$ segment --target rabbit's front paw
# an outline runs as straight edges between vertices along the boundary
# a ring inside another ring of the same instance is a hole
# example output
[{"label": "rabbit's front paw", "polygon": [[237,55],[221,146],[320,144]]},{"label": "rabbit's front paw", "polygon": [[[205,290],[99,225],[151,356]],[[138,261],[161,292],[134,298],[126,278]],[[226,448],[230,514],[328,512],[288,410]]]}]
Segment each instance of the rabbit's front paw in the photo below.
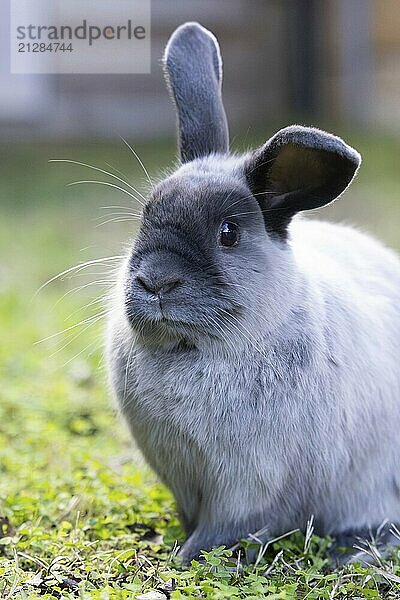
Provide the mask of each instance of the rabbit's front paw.
[{"label": "rabbit's front paw", "polygon": [[185,566],[190,565],[191,561],[200,559],[200,555],[202,550],[207,550],[213,546],[208,545],[206,546],[204,542],[199,540],[193,539],[192,540],[193,536],[190,536],[180,549],[177,555],[180,563]]},{"label": "rabbit's front paw", "polygon": [[213,548],[224,545],[224,546],[229,547],[233,542],[231,541],[237,537],[221,530],[218,534],[214,531],[200,529],[196,529],[189,537],[178,552],[178,558],[181,563],[188,566],[193,559],[201,560],[201,551],[209,551]]}]

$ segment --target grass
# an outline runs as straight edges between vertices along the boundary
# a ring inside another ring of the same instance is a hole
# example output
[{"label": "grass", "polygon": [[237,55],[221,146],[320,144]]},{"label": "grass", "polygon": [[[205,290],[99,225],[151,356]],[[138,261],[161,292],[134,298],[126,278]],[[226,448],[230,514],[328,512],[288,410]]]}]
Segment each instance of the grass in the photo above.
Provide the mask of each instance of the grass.
[{"label": "grass", "polygon": [[[92,281],[107,280],[108,274],[99,266],[57,281],[35,295],[42,282],[75,263],[119,253],[134,232],[134,222],[112,223],[97,228],[99,216],[107,220],[108,211],[99,207],[106,205],[128,205],[128,198],[113,190],[99,186],[64,187],[66,183],[79,179],[108,179],[76,165],[46,162],[50,158],[69,158],[106,167],[106,162],[131,175],[133,181],[143,181],[143,175],[122,144],[95,143],[76,146],[9,146],[3,149],[0,170],[1,217],[0,222],[0,473],[0,598],[77,598],[106,600],[132,598],[157,590],[160,598],[265,598],[272,599],[367,598],[400,598],[400,552],[379,568],[355,566],[331,573],[326,569],[326,541],[297,533],[271,544],[258,566],[238,567],[237,558],[221,548],[205,555],[204,563],[193,562],[191,569],[179,570],[172,559],[182,537],[172,497],[144,464],[114,412],[107,389],[101,348],[102,321],[93,321],[48,338],[99,312],[99,305],[90,304],[103,289],[103,285],[86,285]],[[398,227],[400,219],[398,156],[400,143],[392,138],[354,133],[346,137],[364,153],[364,165],[353,191],[324,213],[332,218],[354,222],[399,248]],[[168,164],[174,149],[166,142],[138,148],[151,173]]]}]

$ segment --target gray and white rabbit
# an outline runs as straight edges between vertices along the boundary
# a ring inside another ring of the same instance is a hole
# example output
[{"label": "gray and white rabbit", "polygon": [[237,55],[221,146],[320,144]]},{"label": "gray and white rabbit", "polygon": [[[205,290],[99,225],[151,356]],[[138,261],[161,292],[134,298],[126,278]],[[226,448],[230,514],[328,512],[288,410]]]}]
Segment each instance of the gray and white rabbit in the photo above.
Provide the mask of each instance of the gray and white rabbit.
[{"label": "gray and white rabbit", "polygon": [[[299,218],[296,213],[325,206],[339,196],[352,180],[360,164],[360,155],[337,137],[314,128],[293,126],[282,129],[258,149],[240,157],[229,155],[227,122],[221,98],[222,63],[217,41],[212,34],[197,23],[185,23],[174,32],[166,48],[164,60],[166,78],[177,109],[180,167],[152,189],[143,212],[139,233],[120,270],[110,313],[108,332],[108,365],[113,390],[138,446],[153,469],[174,494],[187,539],[180,552],[184,562],[217,545],[231,545],[248,534],[264,528],[264,540],[295,528],[303,529],[312,514],[317,534],[337,536],[337,545],[352,546],[355,540],[384,523],[400,521],[400,263],[396,255],[378,242],[348,227]],[[397,540],[386,525],[382,541],[393,545]]]}]

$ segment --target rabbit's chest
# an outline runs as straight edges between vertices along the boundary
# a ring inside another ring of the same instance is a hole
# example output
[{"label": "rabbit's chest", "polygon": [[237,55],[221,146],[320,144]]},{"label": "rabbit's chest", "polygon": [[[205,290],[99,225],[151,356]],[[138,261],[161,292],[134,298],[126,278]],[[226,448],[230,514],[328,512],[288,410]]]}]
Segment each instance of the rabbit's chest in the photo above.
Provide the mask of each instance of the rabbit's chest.
[{"label": "rabbit's chest", "polygon": [[202,488],[205,480],[213,482],[216,475],[228,485],[243,478],[252,482],[250,487],[259,486],[270,480],[279,461],[280,440],[288,420],[276,407],[281,404],[274,395],[279,389],[274,379],[275,375],[267,369],[264,364],[243,356],[241,361],[231,362],[217,357],[213,360],[189,353],[179,356],[142,355],[130,371],[130,393],[126,416],[138,444],[151,466],[169,483],[179,481]]},{"label": "rabbit's chest", "polygon": [[258,391],[256,381],[256,373],[250,368],[241,368],[225,359],[213,360],[199,356],[195,351],[171,356],[148,355],[135,365],[133,376],[135,412],[141,427],[147,430],[174,431],[176,435],[183,435],[201,444],[206,438],[223,438],[225,434],[232,436],[232,425],[239,432],[236,422],[242,420],[246,414],[257,406]]}]

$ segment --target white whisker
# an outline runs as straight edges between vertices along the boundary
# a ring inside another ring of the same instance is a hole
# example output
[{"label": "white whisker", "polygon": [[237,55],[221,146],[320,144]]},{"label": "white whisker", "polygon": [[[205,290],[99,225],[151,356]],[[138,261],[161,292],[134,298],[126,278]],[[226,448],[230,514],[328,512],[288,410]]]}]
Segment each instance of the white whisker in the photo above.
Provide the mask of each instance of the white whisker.
[{"label": "white whisker", "polygon": [[131,184],[129,177],[123,172],[110,163],[106,162],[105,163],[106,165],[116,173],[122,176],[127,185]]},{"label": "white whisker", "polygon": [[66,328],[62,331],[52,334],[33,343],[37,345],[49,340],[60,336],[70,331],[88,323],[96,320],[106,315],[108,311],[104,311],[103,313],[88,317],[82,320],[78,323],[70,326]]},{"label": "white whisker", "polygon": [[109,182],[106,182],[94,180],[82,180],[73,182],[67,184],[67,187],[70,187],[83,184],[94,184],[107,186],[118,190],[134,199],[140,204],[144,206],[142,202],[133,194],[127,190],[121,187]]},{"label": "white whisker", "polygon": [[120,217],[118,218],[111,218],[104,221],[100,223],[95,226],[97,228],[104,226],[110,223],[114,223],[131,222],[136,222],[140,219],[137,217]]},{"label": "white whisker", "polygon": [[151,179],[147,170],[139,156],[127,141],[122,137],[121,138],[121,139],[135,157],[139,163],[143,170],[150,185],[150,187],[154,187],[153,186]]},{"label": "white whisker", "polygon": [[[55,356],[68,347],[79,337],[87,330],[92,326],[103,318],[107,313],[102,313],[104,314],[98,315],[88,324],[80,331],[67,341],[64,345],[60,347],[54,352],[50,355],[50,359],[51,358]],[[45,340],[40,340],[43,341]]]},{"label": "white whisker", "polygon": [[101,304],[101,305],[105,304],[106,301],[108,296],[108,291],[107,294],[95,298],[82,307],[79,308],[75,310],[66,317],[67,321],[77,314],[79,312],[83,312],[93,306],[97,304]]},{"label": "white whisker", "polygon": [[120,209],[124,211],[131,211],[132,209],[132,207],[128,207],[121,205],[111,205],[109,206],[104,206],[98,207],[102,210]]},{"label": "white whisker", "polygon": [[106,215],[102,215],[98,217],[96,217],[96,220],[100,220],[105,218],[118,217],[131,217],[140,218],[141,214],[140,213],[128,212],[118,212],[114,211]]},{"label": "white whisker", "polygon": [[104,280],[96,280],[77,287],[73,289],[69,290],[60,297],[55,303],[53,308],[54,308],[64,299],[70,295],[81,291],[93,285],[105,285],[109,284],[110,286],[113,282],[112,281]]},{"label": "white whisker", "polygon": [[98,338],[89,343],[86,347],[79,351],[79,352],[69,359],[63,364],[63,368],[64,368],[69,364],[74,361],[80,356],[88,351],[88,349],[92,347],[93,346],[98,344],[97,348],[94,348],[88,355],[89,358],[96,350],[101,348],[101,344],[100,339],[102,338]]},{"label": "white whisker", "polygon": [[98,167],[91,165],[78,161],[67,159],[50,159],[49,162],[61,162],[73,164],[81,166],[100,172],[109,176],[123,183],[142,198],[145,203],[147,199],[135,188],[128,182],[112,173]]},{"label": "white whisker", "polygon": [[92,265],[99,264],[109,261],[116,260],[120,260],[124,258],[124,255],[116,255],[114,256],[97,259],[90,260],[76,265],[67,269],[56,275],[52,277],[39,287],[34,296],[36,297],[43,289],[58,279],[62,278],[67,275],[74,272],[74,271],[78,273],[79,271],[88,267]]}]

